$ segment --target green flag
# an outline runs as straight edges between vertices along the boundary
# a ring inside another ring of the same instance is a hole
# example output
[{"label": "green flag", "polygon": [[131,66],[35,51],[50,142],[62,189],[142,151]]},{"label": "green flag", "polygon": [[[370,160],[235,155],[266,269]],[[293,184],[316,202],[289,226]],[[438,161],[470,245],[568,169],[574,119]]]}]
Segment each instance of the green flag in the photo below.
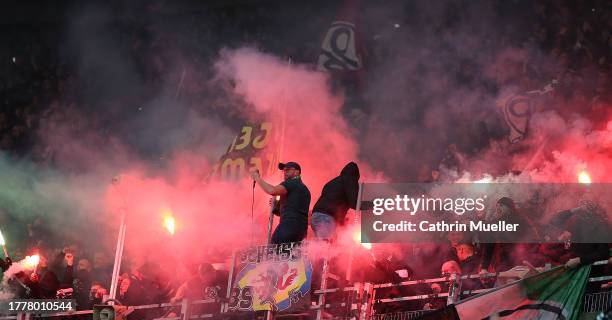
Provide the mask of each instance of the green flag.
[{"label": "green flag", "polygon": [[569,320],[578,319],[580,306],[590,271],[590,265],[572,269],[559,267],[470,298],[459,302],[454,306],[460,319],[565,319]]}]

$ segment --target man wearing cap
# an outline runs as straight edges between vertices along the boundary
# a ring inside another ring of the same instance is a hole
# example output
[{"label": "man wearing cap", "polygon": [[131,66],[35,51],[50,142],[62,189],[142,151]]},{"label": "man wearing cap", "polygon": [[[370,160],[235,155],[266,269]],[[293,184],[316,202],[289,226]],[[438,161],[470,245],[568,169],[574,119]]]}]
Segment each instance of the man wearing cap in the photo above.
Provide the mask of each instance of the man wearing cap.
[{"label": "man wearing cap", "polygon": [[273,196],[280,196],[280,222],[273,234],[271,239],[271,243],[276,244],[301,241],[306,237],[308,222],[308,213],[311,197],[309,190],[303,183],[301,179],[301,168],[299,164],[295,162],[288,162],[286,163],[279,163],[279,169],[284,171],[284,180],[281,184],[274,186],[263,180],[257,170],[251,172],[252,179],[258,183],[265,192]]}]

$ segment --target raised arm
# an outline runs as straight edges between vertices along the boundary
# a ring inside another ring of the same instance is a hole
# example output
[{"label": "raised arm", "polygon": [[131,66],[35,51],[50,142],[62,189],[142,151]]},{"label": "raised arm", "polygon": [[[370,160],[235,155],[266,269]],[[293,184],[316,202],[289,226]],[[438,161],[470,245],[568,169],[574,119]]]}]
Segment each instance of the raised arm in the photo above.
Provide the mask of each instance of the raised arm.
[{"label": "raised arm", "polygon": [[252,179],[257,182],[264,192],[274,196],[279,195],[286,195],[287,191],[285,187],[281,185],[277,185],[275,186],[270,184],[262,179],[260,175],[258,170],[255,170],[251,172]]}]

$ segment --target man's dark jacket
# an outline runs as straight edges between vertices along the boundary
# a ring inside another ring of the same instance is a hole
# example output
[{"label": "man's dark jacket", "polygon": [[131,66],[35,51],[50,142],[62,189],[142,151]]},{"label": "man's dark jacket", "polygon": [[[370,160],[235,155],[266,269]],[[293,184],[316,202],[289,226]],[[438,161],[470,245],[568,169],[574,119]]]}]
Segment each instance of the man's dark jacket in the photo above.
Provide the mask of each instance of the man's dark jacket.
[{"label": "man's dark jacket", "polygon": [[360,176],[359,169],[356,163],[350,161],[342,170],[340,175],[325,184],[320,197],[313,208],[313,212],[318,212],[330,215],[335,218],[336,222],[343,225],[346,214],[349,208],[356,209],[359,186],[358,181]]}]

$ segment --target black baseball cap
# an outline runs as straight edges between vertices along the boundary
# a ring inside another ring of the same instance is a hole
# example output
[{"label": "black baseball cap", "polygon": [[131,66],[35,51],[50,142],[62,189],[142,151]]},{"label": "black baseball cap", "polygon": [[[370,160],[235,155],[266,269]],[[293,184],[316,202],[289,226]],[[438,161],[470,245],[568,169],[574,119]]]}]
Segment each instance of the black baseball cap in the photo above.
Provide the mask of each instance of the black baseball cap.
[{"label": "black baseball cap", "polygon": [[279,170],[283,170],[286,168],[293,168],[300,171],[301,173],[301,168],[299,164],[295,162],[289,162],[285,163],[279,163],[278,166]]}]

